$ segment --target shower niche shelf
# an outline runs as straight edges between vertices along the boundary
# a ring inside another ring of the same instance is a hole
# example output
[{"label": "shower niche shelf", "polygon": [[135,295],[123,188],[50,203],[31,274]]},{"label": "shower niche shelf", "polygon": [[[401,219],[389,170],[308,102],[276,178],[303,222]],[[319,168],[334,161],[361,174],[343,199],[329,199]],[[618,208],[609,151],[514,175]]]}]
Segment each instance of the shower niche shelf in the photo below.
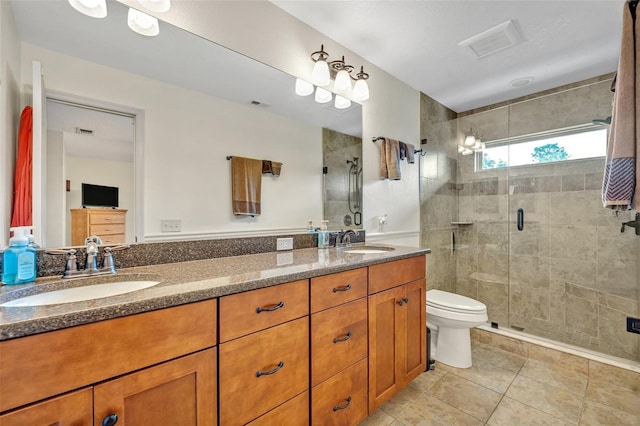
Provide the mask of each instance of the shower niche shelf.
[{"label": "shower niche shelf", "polygon": [[467,221],[456,221],[454,222],[450,222],[451,225],[462,226],[466,226],[473,225],[473,222]]}]

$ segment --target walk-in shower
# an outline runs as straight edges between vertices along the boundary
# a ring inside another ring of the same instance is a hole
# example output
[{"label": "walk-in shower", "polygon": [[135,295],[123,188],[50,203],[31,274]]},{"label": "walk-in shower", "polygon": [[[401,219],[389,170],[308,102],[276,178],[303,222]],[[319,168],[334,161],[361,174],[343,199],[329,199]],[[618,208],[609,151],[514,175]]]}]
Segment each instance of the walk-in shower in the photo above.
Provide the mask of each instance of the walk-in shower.
[{"label": "walk-in shower", "polygon": [[[601,198],[609,117],[611,113],[611,75],[523,99],[457,115],[423,94],[421,101],[422,137],[428,137],[430,142],[422,167],[421,186],[421,218],[422,244],[433,249],[428,261],[428,286],[468,296],[487,304],[490,324],[505,330],[515,330],[627,360],[640,366],[640,335],[626,331],[628,318],[639,318],[640,289],[638,269],[640,238],[633,229],[621,233],[622,223],[635,221],[635,212],[604,209]],[[487,149],[462,156],[457,150],[470,129],[482,136]]]},{"label": "walk-in shower", "polygon": [[344,224],[352,220],[353,225],[358,226],[362,226],[362,214],[361,210],[362,202],[362,182],[363,184],[362,168],[360,165],[360,159],[357,157],[353,157],[353,160],[346,160],[349,167],[347,171],[348,179],[347,198],[348,208],[352,216],[349,215],[345,216]]}]

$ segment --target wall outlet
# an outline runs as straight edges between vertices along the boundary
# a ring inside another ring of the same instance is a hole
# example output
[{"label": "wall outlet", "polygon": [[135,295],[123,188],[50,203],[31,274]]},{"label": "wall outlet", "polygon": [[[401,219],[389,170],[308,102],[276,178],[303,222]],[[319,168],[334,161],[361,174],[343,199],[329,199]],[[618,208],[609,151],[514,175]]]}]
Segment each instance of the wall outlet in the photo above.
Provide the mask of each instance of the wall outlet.
[{"label": "wall outlet", "polygon": [[161,232],[180,232],[181,230],[181,220],[179,219],[164,219],[162,220],[161,221]]},{"label": "wall outlet", "polygon": [[277,238],[277,249],[278,251],[283,250],[292,250],[293,248],[293,238]]},{"label": "wall outlet", "polygon": [[631,333],[633,333],[640,334],[640,320],[639,318],[627,317],[627,331]]}]

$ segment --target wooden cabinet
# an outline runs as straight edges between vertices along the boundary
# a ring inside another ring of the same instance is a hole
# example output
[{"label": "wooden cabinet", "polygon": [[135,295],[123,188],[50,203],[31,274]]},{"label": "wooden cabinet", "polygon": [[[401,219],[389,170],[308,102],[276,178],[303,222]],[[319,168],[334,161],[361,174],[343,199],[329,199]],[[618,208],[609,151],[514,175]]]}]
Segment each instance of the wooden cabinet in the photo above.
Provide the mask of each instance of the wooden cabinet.
[{"label": "wooden cabinet", "polygon": [[309,391],[304,392],[247,424],[253,426],[272,426],[276,425],[299,426],[308,426],[309,422]]},{"label": "wooden cabinet", "polygon": [[[369,342],[369,412],[373,411],[389,399],[424,370],[426,366],[426,303],[425,256],[417,257],[370,267],[369,274],[369,291],[380,291],[369,296],[368,302]],[[408,283],[404,282],[417,277],[418,279]]]},{"label": "wooden cabinet", "polygon": [[81,390],[64,395],[39,403],[34,404],[10,413],[4,415],[0,415],[0,425],[5,426],[46,425],[64,425],[77,426],[92,425],[92,420],[93,404],[92,391],[89,387]]},{"label": "wooden cabinet", "polygon": [[311,312],[314,313],[367,296],[367,267],[318,277],[311,279]]},{"label": "wooden cabinet", "polygon": [[86,208],[84,209],[71,209],[71,246],[84,245],[85,238],[92,235],[96,235],[101,238],[103,244],[120,244],[126,242],[126,216],[127,210],[119,209],[94,209]]},{"label": "wooden cabinet", "polygon": [[108,416],[118,415],[118,425],[143,426],[154,426],[164,424],[175,426],[213,426],[217,425],[216,394],[216,353],[214,348],[203,351],[133,373],[94,386],[94,424],[101,425]]}]

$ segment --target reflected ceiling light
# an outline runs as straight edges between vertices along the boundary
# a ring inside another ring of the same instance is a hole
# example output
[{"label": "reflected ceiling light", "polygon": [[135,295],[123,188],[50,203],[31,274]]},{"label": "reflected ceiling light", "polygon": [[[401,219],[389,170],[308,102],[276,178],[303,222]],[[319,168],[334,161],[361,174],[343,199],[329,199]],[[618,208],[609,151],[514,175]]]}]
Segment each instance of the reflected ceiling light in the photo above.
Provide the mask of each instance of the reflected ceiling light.
[{"label": "reflected ceiling light", "polygon": [[169,10],[171,5],[169,0],[137,0],[140,5],[146,9],[151,11],[158,12],[165,12]]},{"label": "reflected ceiling light", "polygon": [[80,12],[88,16],[96,18],[103,18],[107,16],[106,0],[68,0],[69,4],[75,9]]},{"label": "reflected ceiling light", "polygon": [[469,155],[474,153],[474,151],[464,146],[458,145],[458,153],[462,155]]},{"label": "reflected ceiling light", "polygon": [[482,141],[482,137],[471,130],[466,134],[464,141],[464,145],[458,145],[457,149],[459,154],[465,155],[469,155],[474,153],[483,151],[486,147],[485,143]]},{"label": "reflected ceiling light", "polygon": [[147,36],[155,36],[159,34],[159,24],[156,18],[132,8],[129,8],[128,17],[128,26],[134,31],[142,35]]},{"label": "reflected ceiling light", "polygon": [[351,105],[351,101],[339,95],[336,95],[335,100],[335,107],[338,109],[345,109],[350,107]]},{"label": "reflected ceiling light", "polygon": [[476,137],[472,130],[470,129],[471,130],[467,133],[466,134],[464,141],[464,145],[467,146],[471,146],[475,145],[476,141]]},{"label": "reflected ceiling light", "polygon": [[[370,77],[364,70],[362,65],[361,70],[354,77],[352,74],[354,67],[345,63],[344,55],[340,60],[329,61],[329,54],[324,49],[324,45],[321,45],[321,49],[314,52],[310,55],[314,65],[311,75],[311,81],[317,86],[327,86],[331,83],[331,79],[334,79],[333,91],[338,94],[348,96],[352,99],[359,102],[369,99],[369,88],[366,80]],[[355,83],[352,89],[352,79]]]},{"label": "reflected ceiling light", "polygon": [[320,87],[316,87],[315,96],[315,101],[319,103],[326,103],[331,101],[332,99],[332,93],[327,90]]},{"label": "reflected ceiling light", "polygon": [[310,83],[306,81],[299,78],[296,79],[295,90],[296,94],[300,96],[306,96],[311,95],[314,91],[314,86]]}]

